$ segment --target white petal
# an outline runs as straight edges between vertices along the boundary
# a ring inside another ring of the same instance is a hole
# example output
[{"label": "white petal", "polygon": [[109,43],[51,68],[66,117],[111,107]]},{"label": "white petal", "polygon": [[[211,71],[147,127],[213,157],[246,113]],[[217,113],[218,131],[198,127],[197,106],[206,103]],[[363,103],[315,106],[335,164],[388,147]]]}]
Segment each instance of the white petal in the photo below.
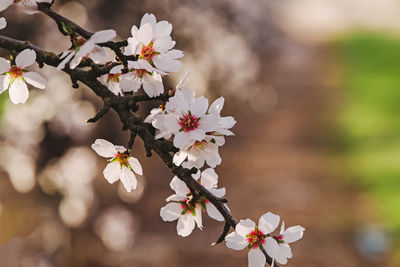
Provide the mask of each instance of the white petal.
[{"label": "white petal", "polygon": [[187,155],[186,151],[182,150],[181,150],[176,153],[175,154],[173,158],[173,162],[176,166],[180,166],[185,159],[186,159],[188,155]]},{"label": "white petal", "polygon": [[137,62],[137,66],[134,68],[139,69],[144,69],[149,72],[153,72],[155,69],[147,60],[143,59],[139,59]]},{"label": "white petal", "polygon": [[46,84],[46,79],[39,74],[35,72],[27,72],[23,74],[23,76],[26,82],[37,88],[42,89],[44,89]]},{"label": "white petal", "polygon": [[0,74],[4,73],[9,71],[11,67],[10,64],[11,63],[7,60],[1,57],[0,58]]},{"label": "white petal", "polygon": [[59,64],[57,67],[57,69],[64,69],[66,64],[69,62],[70,62],[71,58],[76,54],[72,51],[64,51],[64,52],[60,58],[61,60],[64,56],[65,57]]},{"label": "white petal", "polygon": [[152,41],[153,37],[153,28],[150,23],[146,23],[140,26],[138,33],[138,40],[146,46]]},{"label": "white petal", "polygon": [[[166,198],[167,203],[168,202],[171,201],[177,202],[182,201],[186,201],[186,196],[178,195],[179,194],[174,194]],[[183,210],[182,208],[181,210]]]},{"label": "white petal", "polygon": [[162,207],[160,211],[160,215],[163,221],[167,221],[170,222],[178,219],[181,214],[182,210],[181,205],[177,203],[168,203],[166,206]]},{"label": "white petal", "polygon": [[127,191],[129,192],[133,189],[136,189],[137,185],[137,181],[135,176],[134,173],[125,166],[123,166],[122,169],[120,176],[120,179],[124,186]]},{"label": "white petal", "polygon": [[259,228],[263,233],[264,234],[268,234],[274,231],[278,226],[280,219],[280,217],[270,212],[267,213],[261,216],[258,226]]},{"label": "white petal", "polygon": [[208,114],[204,116],[199,120],[199,128],[203,129],[206,132],[211,132],[217,130],[218,126],[218,117],[212,114]]},{"label": "white petal", "polygon": [[153,48],[154,46],[155,51],[162,53],[164,53],[173,48],[174,44],[174,43],[172,40],[171,36],[167,35],[166,36],[162,36],[162,37],[155,40],[154,44]]},{"label": "white petal", "polygon": [[150,13],[147,13],[142,17],[140,25],[141,26],[145,24],[148,23],[153,27],[156,27],[156,16],[155,18],[154,14]]},{"label": "white petal", "polygon": [[245,236],[252,232],[255,228],[256,224],[250,219],[245,219],[247,220],[240,220],[238,224],[236,225],[235,230],[239,235]]},{"label": "white petal", "polygon": [[[135,77],[129,76],[129,74],[125,75],[123,75],[120,81],[120,85],[121,89],[125,92],[137,92],[139,89],[142,83],[141,84],[141,80]],[[133,78],[130,78],[131,77]]]},{"label": "white petal", "polygon": [[134,38],[136,39],[138,31],[138,29],[136,25],[133,25],[131,29],[131,33],[132,37],[136,37]]},{"label": "white petal", "polygon": [[255,249],[250,249],[250,250],[248,254],[248,267],[264,267],[266,262],[266,260],[265,256],[259,248],[253,248]]},{"label": "white petal", "polygon": [[177,133],[181,127],[178,122],[176,118],[173,116],[165,116],[165,119],[163,124],[167,130],[168,130],[174,133]]},{"label": "white petal", "polygon": [[208,101],[205,97],[201,96],[192,102],[190,106],[190,110],[192,114],[193,115],[198,118],[200,118],[204,116],[208,108]]},{"label": "white petal", "polygon": [[0,93],[1,93],[8,89],[9,87],[10,76],[8,75],[0,75]]},{"label": "white petal", "polygon": [[205,138],[206,134],[204,130],[199,128],[193,130],[188,132],[189,136],[190,139],[194,140],[201,141]]},{"label": "white petal", "polygon": [[248,246],[248,243],[246,237],[243,236],[238,234],[237,232],[232,232],[225,237],[226,245],[229,248],[236,250],[241,250]]},{"label": "white petal", "polygon": [[115,147],[113,144],[106,140],[102,139],[96,139],[94,144],[91,146],[94,151],[99,155],[106,158],[112,158],[115,156],[116,152]]},{"label": "white petal", "polygon": [[[283,248],[285,249],[281,250],[280,246],[277,242],[276,239],[275,241],[272,237],[268,237],[265,239],[265,243],[263,246],[265,250],[270,257],[274,259],[279,263],[282,264],[286,264],[287,262],[287,248]],[[288,244],[284,244],[282,245],[286,245]]]},{"label": "white petal", "polygon": [[130,166],[134,172],[140,175],[143,175],[142,167],[140,163],[137,159],[133,157],[129,157],[128,162]]},{"label": "white petal", "polygon": [[167,72],[178,72],[182,65],[182,63],[178,60],[172,59],[165,54],[158,54],[160,55],[155,55],[152,59],[155,66],[162,71]]},{"label": "white petal", "polygon": [[305,228],[301,226],[297,225],[299,226],[293,226],[286,229],[282,234],[283,238],[282,238],[285,242],[286,243],[291,243],[297,241],[303,237],[303,233],[305,230]]},{"label": "white petal", "polygon": [[17,55],[17,56],[15,60],[18,67],[23,68],[30,66],[35,62],[36,58],[36,54],[34,50],[30,49],[26,49]]},{"label": "white petal", "polygon": [[122,65],[118,65],[116,66],[115,66],[111,69],[109,73],[112,74],[116,74],[121,73],[122,69]]},{"label": "white petal", "polygon": [[136,54],[138,46],[138,40],[136,38],[130,37],[126,40],[128,41],[128,45],[124,48],[124,55],[132,55]]},{"label": "white petal", "polygon": [[216,196],[216,197],[220,197],[221,198],[226,194],[226,190],[225,187],[217,189],[213,188],[208,190]]},{"label": "white petal", "polygon": [[196,140],[190,139],[190,138],[188,133],[182,132],[177,132],[175,135],[173,142],[174,146],[181,149],[188,146],[192,145],[195,141]]},{"label": "white petal", "polygon": [[7,24],[6,19],[3,17],[1,17],[0,20],[0,30],[5,28]]},{"label": "white petal", "polygon": [[214,101],[211,105],[209,109],[209,112],[210,114],[219,115],[224,105],[224,97],[220,97]]},{"label": "white petal", "polygon": [[218,176],[217,174],[213,168],[208,168],[202,172],[201,177],[201,184],[207,189],[216,188],[218,183]]},{"label": "white petal", "polygon": [[155,27],[155,35],[154,33],[155,38],[158,38],[162,36],[169,35],[171,34],[172,30],[172,24],[167,21],[161,21],[157,23]]},{"label": "white petal", "polygon": [[196,223],[198,228],[202,230],[203,229],[202,220],[202,211],[201,207],[197,207],[199,208],[195,208],[195,213],[194,220]]},{"label": "white petal", "polygon": [[208,216],[218,221],[223,221],[225,220],[221,213],[218,210],[212,203],[208,202],[206,205],[207,211]]},{"label": "white petal", "polygon": [[19,78],[17,78],[11,83],[9,89],[9,93],[11,101],[15,104],[25,103],[27,100],[29,96],[29,92],[26,83]]},{"label": "white petal", "polygon": [[189,236],[192,232],[195,226],[195,222],[193,217],[190,212],[187,212],[185,215],[181,215],[179,218],[177,225],[177,234],[183,237]]},{"label": "white petal", "polygon": [[94,45],[93,49],[92,50],[89,54],[88,57],[93,60],[94,63],[99,64],[103,63],[105,61],[106,57],[106,52],[104,48],[97,45]]},{"label": "white petal", "polygon": [[109,30],[105,30],[99,31],[93,34],[90,39],[92,41],[95,43],[102,43],[107,42],[116,37],[116,31],[112,29],[107,29]]},{"label": "white petal", "polygon": [[143,78],[143,89],[149,97],[155,97],[163,93],[164,91],[164,89],[161,77],[160,75],[154,72],[153,75],[151,75],[145,74]]},{"label": "white petal", "polygon": [[0,11],[2,11],[6,9],[12,4],[14,0],[1,0],[0,3]]},{"label": "white petal", "polygon": [[103,173],[107,181],[111,184],[119,180],[120,175],[121,171],[121,167],[119,162],[112,162],[108,164],[104,170]]},{"label": "white petal", "polygon": [[181,196],[186,196],[186,194],[190,192],[190,191],[184,182],[181,180],[176,176],[174,176],[170,183],[170,187],[175,191],[175,193]]}]

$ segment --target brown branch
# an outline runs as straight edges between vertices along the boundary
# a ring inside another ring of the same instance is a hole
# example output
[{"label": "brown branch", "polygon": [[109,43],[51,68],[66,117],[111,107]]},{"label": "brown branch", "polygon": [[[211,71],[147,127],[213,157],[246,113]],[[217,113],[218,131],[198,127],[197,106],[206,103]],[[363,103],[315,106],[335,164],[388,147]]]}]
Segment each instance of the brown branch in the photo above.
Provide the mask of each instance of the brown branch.
[{"label": "brown branch", "polygon": [[[166,101],[171,95],[171,90],[155,98],[150,98],[145,95],[135,95],[117,96],[110,92],[107,87],[97,80],[98,77],[106,73],[112,68],[112,64],[108,65],[99,65],[92,63],[90,71],[79,68],[72,70],[68,68],[62,70],[69,75],[73,81],[79,81],[86,85],[98,96],[103,100],[104,106],[102,110],[92,119],[96,121],[99,119],[111,108],[117,113],[123,126],[123,129],[131,131],[131,139],[129,144],[133,143],[134,137],[139,136],[144,142],[146,150],[150,155],[152,150],[157,153],[173,174],[177,176],[194,192],[199,196],[204,196],[215,206],[225,219],[225,226],[222,234],[216,243],[222,242],[228,232],[230,227],[234,228],[238,222],[225,205],[226,200],[217,197],[192,178],[192,174],[197,172],[196,167],[190,170],[174,164],[171,152],[177,152],[177,150],[169,140],[154,140],[154,131],[149,124],[143,122],[143,119],[132,113],[132,106],[141,101],[159,100]],[[28,42],[21,41],[0,35],[0,47],[13,51],[19,52],[27,48],[33,49],[36,53],[37,57],[36,61],[41,66],[45,64],[56,67],[60,62],[59,56],[54,53],[46,51]],[[50,4],[38,3],[39,9],[45,14],[52,18],[60,26],[62,22],[70,25],[72,30],[85,38],[89,38],[92,34],[73,22],[65,18],[52,10]],[[127,44],[125,40],[121,42],[106,42],[104,46],[111,46],[121,52],[120,48]],[[263,251],[269,264],[272,264],[272,259]],[[64,34],[66,34],[61,27],[60,31]]]}]

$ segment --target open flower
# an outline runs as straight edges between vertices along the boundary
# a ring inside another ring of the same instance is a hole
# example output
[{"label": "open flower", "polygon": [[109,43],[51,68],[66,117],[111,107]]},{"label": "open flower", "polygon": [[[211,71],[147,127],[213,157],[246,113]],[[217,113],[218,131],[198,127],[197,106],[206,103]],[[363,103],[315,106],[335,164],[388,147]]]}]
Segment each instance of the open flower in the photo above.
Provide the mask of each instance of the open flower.
[{"label": "open flower", "polygon": [[9,93],[11,101],[15,104],[24,103],[26,102],[29,96],[29,92],[26,83],[32,84],[31,85],[40,89],[44,89],[46,81],[42,76],[35,72],[30,72],[24,68],[31,66],[35,62],[36,58],[36,54],[34,50],[28,49],[24,49],[15,59],[15,65],[10,65],[10,62],[4,58],[0,58],[0,93],[4,92],[5,90],[9,89]]},{"label": "open flower", "polygon": [[193,205],[189,202],[192,198],[190,191],[184,182],[175,176],[172,180],[170,184],[171,189],[175,190],[175,194],[170,196],[166,199],[169,203],[165,206],[161,208],[160,213],[161,218],[165,221],[171,222],[172,221],[178,220],[177,227],[177,234],[183,237],[189,236],[192,232],[196,224],[199,229],[202,229],[202,212],[200,204]]},{"label": "open flower", "polygon": [[149,97],[154,97],[159,95],[164,92],[164,88],[160,74],[156,70],[155,68],[150,65],[147,61],[142,61],[128,61],[129,72],[123,75],[120,83],[121,89],[125,92],[137,92],[142,85],[145,92]]},{"label": "open flower", "polygon": [[292,258],[291,248],[290,248],[289,244],[293,242],[297,241],[303,237],[303,233],[305,230],[305,228],[301,226],[294,226],[290,227],[285,230],[285,225],[282,221],[281,229],[280,233],[278,237],[266,237],[266,244],[265,249],[269,256],[281,264],[286,264],[288,258]]},{"label": "open flower", "polygon": [[92,149],[99,155],[106,158],[110,158],[110,162],[106,167],[103,172],[104,175],[107,181],[111,184],[121,179],[121,181],[127,191],[129,192],[137,187],[137,181],[134,173],[142,175],[142,166],[136,158],[130,156],[125,147],[121,146],[115,146],[111,143],[103,139],[97,139],[93,145],[92,143]]},{"label": "open flower", "polygon": [[146,13],[143,17],[139,29],[134,25],[131,30],[132,37],[128,38],[128,45],[125,49],[124,53],[127,55],[139,55],[139,61],[146,61],[152,65],[158,70],[166,73],[179,71],[182,63],[177,59],[183,57],[183,52],[179,50],[171,50],[175,44],[170,35],[172,30],[172,25],[166,21],[157,22],[154,15]]},{"label": "open flower", "polygon": [[113,94],[118,95],[123,95],[123,93],[120,87],[120,81],[122,74],[121,69],[122,71],[122,67],[121,65],[117,65],[111,69],[109,73],[106,74],[101,76],[100,79],[107,87]]},{"label": "open flower", "polygon": [[68,62],[70,62],[70,68],[73,69],[77,67],[80,63],[83,58],[87,57],[91,59],[94,63],[98,64],[104,62],[106,57],[106,53],[104,49],[100,46],[98,44],[107,42],[115,38],[116,34],[115,30],[110,29],[101,31],[95,33],[87,40],[81,37],[76,37],[74,42],[75,48],[74,50],[67,50],[61,55],[60,59],[63,59],[57,67],[59,69],[63,69]]},{"label": "open flower", "polygon": [[178,166],[182,164],[183,167],[190,169],[194,167],[198,168],[202,168],[206,162],[209,167],[214,168],[222,162],[221,158],[219,154],[219,147],[224,145],[225,141],[224,137],[220,136],[206,135],[205,139],[201,141],[196,141],[195,143],[184,149],[181,149],[174,155],[173,160],[174,164]]},{"label": "open flower", "polygon": [[37,3],[50,3],[50,4],[54,1],[52,0],[1,0],[0,3],[0,12],[8,8],[11,4],[16,3],[25,13],[29,14],[33,14],[38,12],[39,11],[38,8]]},{"label": "open flower", "polygon": [[[218,176],[213,168],[208,168],[201,172],[200,169],[197,173],[192,175],[194,179],[198,180],[200,184],[214,195],[219,198],[225,197],[226,189],[224,188],[217,188],[218,180]],[[202,207],[207,213],[210,217],[218,221],[224,221],[224,217],[222,215],[214,205],[204,197],[200,197],[198,201]],[[227,207],[226,204],[223,205]]]},{"label": "open flower", "polygon": [[267,236],[275,230],[279,224],[280,218],[279,216],[269,212],[260,217],[258,227],[251,219],[242,220],[235,226],[235,231],[229,234],[225,237],[226,245],[230,248],[236,250],[241,250],[247,247],[249,249],[248,258],[248,267],[264,267],[266,262],[266,258],[261,250],[266,242]]}]

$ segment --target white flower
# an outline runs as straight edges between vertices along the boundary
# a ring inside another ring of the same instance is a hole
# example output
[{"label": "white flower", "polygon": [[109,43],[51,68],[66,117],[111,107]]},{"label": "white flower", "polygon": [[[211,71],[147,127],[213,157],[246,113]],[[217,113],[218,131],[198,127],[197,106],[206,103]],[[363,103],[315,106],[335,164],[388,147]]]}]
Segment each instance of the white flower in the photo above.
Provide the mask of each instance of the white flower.
[{"label": "white flower", "polygon": [[[222,162],[221,158],[219,154],[219,147],[224,145],[225,141],[224,137],[220,136],[206,135],[205,139],[201,141],[197,141],[192,145],[185,149],[181,149],[174,155],[173,160],[174,164],[178,166],[182,164],[183,167],[190,169],[194,167],[198,168],[202,168],[206,162],[208,166],[214,168]],[[184,161],[187,159],[186,163]]]},{"label": "white flower", "polygon": [[123,75],[121,79],[120,85],[121,89],[125,92],[137,92],[142,84],[144,92],[150,97],[154,97],[159,95],[163,93],[164,89],[161,76],[157,72],[155,68],[150,65],[147,61],[140,60],[138,61],[128,61],[129,72]]},{"label": "white flower", "polygon": [[214,101],[210,106],[209,110],[207,111],[211,114],[213,114],[218,117],[218,126],[214,134],[218,135],[219,134],[228,136],[233,135],[235,134],[228,129],[232,128],[236,123],[236,122],[232,116],[222,117],[220,115],[222,109],[224,105],[224,97],[220,97]]},{"label": "white flower", "polygon": [[249,248],[248,259],[248,267],[264,267],[266,262],[266,258],[261,250],[266,242],[267,235],[271,233],[276,229],[278,225],[280,220],[279,216],[269,212],[260,217],[258,227],[251,219],[242,220],[235,226],[235,231],[229,234],[225,237],[226,245],[230,248],[236,250],[241,250],[247,247]]},{"label": "white flower", "polygon": [[170,35],[172,30],[172,25],[166,21],[157,22],[154,15],[146,13],[143,17],[139,29],[134,25],[131,30],[132,37],[128,38],[128,45],[125,49],[124,53],[127,55],[138,55],[140,61],[146,61],[153,65],[158,70],[164,72],[178,72],[181,66],[181,62],[177,59],[183,57],[183,51],[172,49],[175,44]]},{"label": "white flower", "polygon": [[121,65],[117,65],[111,69],[109,73],[101,76],[100,79],[107,87],[113,94],[118,95],[123,95],[123,93],[120,87],[120,81],[122,74],[121,69],[122,71],[122,67]]},{"label": "white flower", "polygon": [[175,176],[171,181],[170,186],[176,193],[166,199],[169,203],[165,206],[160,209],[160,215],[164,221],[168,221],[169,222],[173,221],[178,220],[177,227],[177,234],[183,237],[189,236],[192,232],[196,224],[199,229],[202,229],[202,213],[201,206],[197,204],[194,206],[190,204],[191,196],[190,191],[184,182]]},{"label": "white flower", "polygon": [[110,30],[105,30],[94,33],[87,41],[81,37],[77,37],[75,44],[75,50],[67,50],[61,55],[60,59],[63,59],[61,63],[56,67],[59,69],[63,69],[70,60],[70,68],[73,69],[77,67],[80,63],[83,58],[88,57],[93,60],[94,63],[98,64],[104,62],[106,57],[106,53],[104,49],[100,46],[98,44],[107,42],[115,38],[116,34],[115,30],[109,29]]},{"label": "white flower", "polygon": [[103,173],[107,181],[111,184],[121,179],[121,181],[127,191],[129,192],[137,187],[137,181],[134,173],[142,175],[142,169],[141,165],[137,159],[133,157],[129,156],[126,148],[122,146],[115,146],[111,143],[103,139],[97,139],[93,145],[92,143],[92,149],[99,155],[106,158],[111,158],[109,163],[104,170]]},{"label": "white flower", "polygon": [[14,3],[14,2],[18,4],[18,5],[25,13],[29,14],[33,14],[38,12],[39,11],[38,8],[37,3],[52,3],[53,0],[0,0],[0,12],[6,9],[12,4]]},{"label": "white flower", "polygon": [[7,24],[6,19],[3,17],[1,17],[0,20],[0,30],[5,28]]},{"label": "white flower", "polygon": [[42,76],[35,72],[30,72],[24,68],[31,66],[35,62],[36,58],[36,54],[34,50],[28,49],[24,49],[15,59],[15,65],[10,65],[9,61],[3,58],[0,58],[0,93],[4,92],[5,90],[9,89],[9,93],[11,101],[15,104],[24,103],[28,100],[29,93],[26,82],[35,87],[40,89],[44,89],[46,81]]},{"label": "white flower", "polygon": [[280,234],[279,236],[274,238],[272,237],[267,237],[265,243],[265,249],[269,256],[281,264],[286,264],[288,258],[292,258],[291,247],[287,244],[297,241],[303,237],[303,233],[305,230],[305,228],[301,226],[294,226],[290,227],[285,230],[285,226],[284,222],[282,222]]},{"label": "white flower", "polygon": [[[226,192],[225,188],[217,188],[218,180],[218,176],[213,168],[209,168],[201,172],[200,170],[195,174],[192,175],[194,179],[198,180],[200,184],[218,198],[222,198]],[[198,201],[210,217],[218,221],[224,221],[224,217],[222,215],[214,205],[204,197],[200,197]],[[224,204],[227,208],[226,204]]]}]

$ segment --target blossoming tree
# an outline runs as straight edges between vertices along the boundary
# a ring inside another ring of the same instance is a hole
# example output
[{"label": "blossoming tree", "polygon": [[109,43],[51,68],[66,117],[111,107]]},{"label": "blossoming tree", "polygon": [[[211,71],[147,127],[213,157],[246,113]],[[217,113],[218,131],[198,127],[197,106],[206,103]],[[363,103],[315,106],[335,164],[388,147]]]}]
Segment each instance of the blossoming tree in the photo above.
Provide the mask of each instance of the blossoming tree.
[{"label": "blossoming tree", "polygon": [[[28,84],[41,89],[45,88],[46,80],[39,73],[31,72],[26,68],[37,62],[41,68],[44,64],[58,68],[70,76],[74,87],[78,87],[78,81],[88,86],[103,101],[104,107],[92,118],[87,121],[93,124],[111,110],[115,111],[123,126],[123,130],[130,130],[130,137],[127,147],[115,145],[103,139],[96,139],[91,147],[100,157],[109,158],[109,163],[104,170],[104,176],[109,183],[120,181],[128,192],[137,188],[137,180],[135,174],[143,175],[142,167],[131,149],[136,137],[142,138],[148,157],[154,152],[158,154],[174,175],[169,185],[175,193],[166,199],[167,203],[160,211],[161,219],[168,222],[177,221],[177,234],[183,237],[190,236],[196,225],[200,230],[204,227],[202,221],[203,212],[217,221],[225,222],[223,232],[214,244],[226,241],[227,247],[236,250],[248,249],[248,266],[261,267],[267,263],[271,265],[284,264],[293,256],[289,244],[302,238],[305,229],[300,226],[293,226],[286,229],[282,221],[280,233],[274,234],[280,222],[280,217],[270,212],[262,215],[257,226],[251,219],[237,221],[230,211],[225,198],[226,188],[218,188],[218,174],[213,169],[222,162],[219,151],[225,142],[225,137],[234,135],[231,129],[236,123],[234,117],[221,115],[225,100],[222,96],[211,103],[203,96],[196,97],[192,89],[186,84],[190,74],[185,75],[174,89],[164,89],[163,79],[170,73],[179,71],[182,65],[179,59],[183,57],[183,52],[174,48],[176,43],[171,37],[172,25],[166,21],[157,21],[153,14],[144,14],[139,27],[132,25],[130,37],[122,41],[112,41],[116,36],[116,31],[111,29],[91,33],[54,11],[51,0],[0,0],[0,12],[15,3],[25,12],[29,14],[41,12],[56,22],[62,34],[70,36],[72,45],[70,49],[59,54],[47,51],[27,42],[0,36],[0,47],[19,54],[8,59],[0,58],[0,93],[9,92],[11,102],[15,104],[25,103],[29,97]],[[143,118],[138,115],[138,102],[163,102],[160,106],[151,110],[150,114]],[[115,54],[115,60],[107,63],[104,47],[110,48]],[[6,19],[0,18],[0,28],[6,27]],[[234,231],[229,233],[231,227]]]}]

